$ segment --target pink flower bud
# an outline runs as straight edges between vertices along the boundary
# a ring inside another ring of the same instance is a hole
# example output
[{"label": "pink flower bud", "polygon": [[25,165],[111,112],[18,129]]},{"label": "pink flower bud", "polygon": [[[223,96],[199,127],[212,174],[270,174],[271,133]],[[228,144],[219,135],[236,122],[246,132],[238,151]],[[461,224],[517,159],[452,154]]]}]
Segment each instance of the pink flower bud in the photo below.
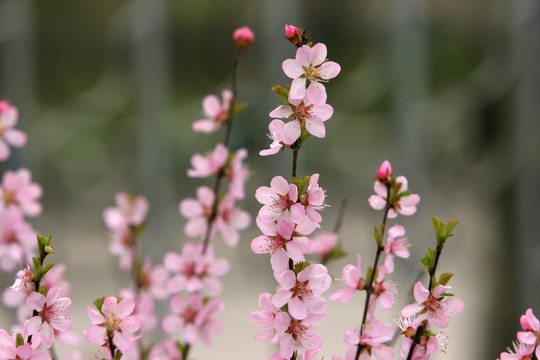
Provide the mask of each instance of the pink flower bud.
[{"label": "pink flower bud", "polygon": [[285,25],[285,38],[289,40],[292,44],[298,47],[302,46],[304,44],[305,30],[301,29],[298,28],[292,25]]},{"label": "pink flower bud", "polygon": [[391,165],[389,161],[385,160],[380,167],[377,172],[377,179],[383,183],[387,183],[391,180],[393,173],[393,171]]},{"label": "pink flower bud", "polygon": [[235,30],[232,37],[234,42],[237,47],[242,48],[246,48],[250,46],[253,42],[255,37],[253,32],[248,26],[244,26]]}]

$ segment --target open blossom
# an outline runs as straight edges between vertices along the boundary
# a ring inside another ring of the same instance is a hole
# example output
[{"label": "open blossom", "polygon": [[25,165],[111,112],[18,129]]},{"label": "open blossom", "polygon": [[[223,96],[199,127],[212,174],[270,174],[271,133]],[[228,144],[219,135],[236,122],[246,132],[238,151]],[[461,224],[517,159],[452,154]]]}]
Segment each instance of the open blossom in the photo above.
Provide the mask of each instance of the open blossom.
[{"label": "open blossom", "polygon": [[[533,358],[533,354],[535,351],[535,345],[531,344],[526,344],[520,341],[513,341],[513,349],[507,348],[508,352],[502,352],[497,360],[528,360]],[[536,358],[538,358],[539,346],[536,346]]]},{"label": "open blossom", "polygon": [[18,208],[10,206],[6,208],[0,208],[0,270],[5,271],[11,271],[19,265],[31,262],[37,246],[36,237],[36,233],[30,224],[26,222],[22,214]]},{"label": "open blossom", "polygon": [[344,336],[345,342],[351,345],[356,345],[360,344],[364,345],[360,355],[359,359],[366,360],[371,359],[371,353],[373,353],[378,360],[392,360],[394,355],[392,347],[383,344],[392,339],[394,332],[394,328],[389,324],[382,323],[374,318],[367,321],[362,331],[361,337],[359,329],[350,330],[346,330]]},{"label": "open blossom", "polygon": [[417,302],[413,304],[406,305],[401,311],[401,315],[405,317],[410,317],[418,314],[417,318],[422,320],[427,319],[440,328],[444,328],[448,326],[449,320],[449,316],[456,315],[463,311],[464,305],[461,300],[449,297],[445,297],[443,293],[452,288],[449,286],[439,285],[434,288],[432,292],[429,292],[419,280],[414,286],[413,291],[414,297]]},{"label": "open blossom", "polygon": [[260,150],[259,155],[262,156],[266,156],[276,154],[286,146],[283,141],[283,131],[285,124],[282,120],[274,119],[268,126],[270,134],[268,136],[271,141],[273,142],[269,145],[269,149]]},{"label": "open blossom", "polygon": [[409,237],[405,233],[405,229],[402,225],[394,224],[388,231],[388,239],[384,246],[384,251],[386,254],[385,262],[384,264],[387,269],[389,274],[394,271],[394,265],[393,256],[397,256],[403,258],[408,258],[410,255],[409,247],[410,247]]},{"label": "open blossom", "polygon": [[228,272],[230,267],[226,259],[214,259],[214,253],[211,245],[208,246],[205,253],[201,252],[203,244],[188,242],[183,247],[181,255],[171,252],[167,253],[164,258],[164,265],[166,269],[173,273],[172,277],[168,280],[166,286],[169,293],[176,293],[182,290],[192,292],[204,290],[211,296],[216,296],[220,294],[222,290],[222,284],[218,277],[222,276]]},{"label": "open blossom", "polygon": [[0,101],[0,161],[6,161],[10,156],[11,151],[8,145],[16,147],[21,147],[25,145],[27,140],[26,134],[22,131],[14,128],[18,120],[18,109],[5,101]]},{"label": "open blossom", "polygon": [[47,291],[47,296],[37,292],[33,292],[26,298],[26,304],[39,315],[34,316],[25,323],[24,327],[26,332],[31,335],[33,344],[43,344],[44,347],[51,348],[55,335],[55,331],[64,332],[71,330],[72,321],[68,309],[71,304],[71,299],[64,297],[59,297],[60,293],[60,288],[52,288]]},{"label": "open blossom", "polygon": [[173,333],[177,331],[181,331],[184,342],[191,345],[200,339],[207,345],[211,344],[211,335],[218,333],[222,330],[221,322],[217,319],[216,314],[222,310],[224,306],[222,302],[216,298],[205,300],[200,293],[194,292],[185,297],[178,294],[173,295],[169,301],[169,307],[173,313],[163,319],[162,326],[164,331],[168,333]]},{"label": "open blossom", "polygon": [[133,333],[139,330],[142,324],[142,318],[132,315],[135,308],[135,303],[130,299],[124,299],[120,300],[115,297],[106,297],[103,301],[101,309],[97,310],[89,306],[87,312],[92,324],[91,328],[85,330],[85,336],[87,341],[103,346],[108,348],[109,339],[111,338],[114,345],[123,353],[129,350],[136,338],[127,335]]},{"label": "open blossom", "polygon": [[276,176],[271,181],[270,187],[264,186],[259,187],[256,191],[255,196],[259,203],[265,205],[259,210],[258,218],[261,222],[269,224],[279,219],[286,219],[298,225],[304,218],[305,214],[305,210],[301,203],[297,203],[298,197],[298,189],[296,185],[290,184],[282,176]]},{"label": "open blossom", "polygon": [[290,324],[291,319],[288,313],[282,311],[272,303],[272,294],[264,292],[259,297],[259,304],[261,311],[252,312],[250,316],[250,321],[254,324],[264,329],[264,331],[255,335],[255,339],[262,342],[267,342],[276,339],[277,334],[284,332]]},{"label": "open blossom", "polygon": [[346,303],[351,300],[354,294],[357,290],[361,290],[365,289],[366,285],[361,276],[361,257],[358,253],[357,258],[357,266],[351,265],[353,264],[348,264],[343,268],[341,277],[339,280],[344,283],[346,287],[337,290],[329,296],[329,300],[337,300],[342,303]]},{"label": "open blossom", "polygon": [[13,206],[19,209],[24,215],[32,217],[37,216],[42,213],[42,205],[37,201],[42,195],[42,189],[39,184],[31,182],[31,174],[29,170],[25,169],[20,169],[15,172],[13,171],[6,171],[2,179],[2,184],[0,188],[0,200],[3,207],[8,207]]},{"label": "open blossom", "polygon": [[[399,195],[400,194],[408,190],[408,184],[407,179],[403,176],[398,176],[396,179],[396,185],[401,184],[397,199],[391,204],[391,208],[388,212],[388,218],[392,219],[397,217],[398,212],[403,215],[407,216],[412,215],[416,212],[416,207],[420,200],[420,196],[417,194],[411,194],[403,196]],[[388,193],[386,185],[378,181],[376,181],[374,185],[374,190],[377,195],[371,195],[368,201],[371,207],[376,210],[383,210],[386,205]]]},{"label": "open blossom", "polygon": [[313,174],[310,178],[308,187],[305,194],[300,196],[299,201],[301,204],[305,206],[306,215],[311,222],[318,224],[322,221],[322,216],[317,212],[324,208],[324,203],[326,196],[325,190],[321,188],[318,184],[319,174]]},{"label": "open blossom", "polygon": [[257,225],[264,235],[259,236],[252,240],[251,248],[254,253],[258,254],[271,253],[271,263],[273,271],[277,273],[281,273],[288,269],[289,258],[296,262],[305,260],[304,256],[309,250],[310,244],[309,239],[299,234],[296,237],[295,226],[291,223],[285,220],[279,220],[276,226],[276,223],[266,224],[262,222],[257,218]]},{"label": "open blossom", "polygon": [[327,259],[331,252],[338,244],[338,234],[332,232],[322,231],[318,231],[311,241],[310,253],[314,254],[323,260]]},{"label": "open blossom", "polygon": [[217,130],[228,120],[230,111],[230,104],[233,98],[233,94],[231,90],[226,89],[222,91],[222,104],[216,95],[209,95],[204,98],[202,102],[204,112],[207,117],[196,121],[192,124],[192,129],[197,132],[207,133],[211,133]]},{"label": "open blossom", "polygon": [[326,267],[320,264],[314,264],[308,266],[296,275],[294,271],[290,270],[285,271],[283,274],[279,274],[276,278],[280,286],[272,301],[275,306],[280,308],[288,303],[288,310],[290,315],[296,319],[300,320],[305,319],[308,313],[321,314],[326,310],[327,302],[321,295],[331,286],[331,278]]},{"label": "open blossom", "polygon": [[18,271],[16,275],[16,279],[14,283],[11,287],[14,291],[18,291],[29,286],[32,284],[35,277],[29,265],[28,265],[22,270]]},{"label": "open blossom", "polygon": [[328,104],[326,104],[326,94],[323,88],[316,87],[308,90],[303,98],[293,98],[289,93],[289,101],[290,105],[283,105],[270,112],[269,116],[275,118],[280,118],[289,120],[283,128],[281,138],[284,144],[289,145],[293,144],[300,136],[304,128],[312,135],[319,138],[324,138],[326,133],[325,130],[324,122],[332,117],[334,109]]},{"label": "open blossom", "polygon": [[229,153],[227,148],[224,144],[218,143],[214,150],[205,155],[196,154],[192,156],[191,160],[191,164],[192,168],[187,170],[187,175],[191,177],[198,178],[204,178],[213,175],[218,174],[225,165],[227,161]]},{"label": "open blossom", "polygon": [[[18,360],[49,360],[52,358],[47,354],[45,353],[33,348],[31,343],[28,343],[28,335],[24,333],[9,335],[4,329],[0,329],[0,359],[5,360],[17,359]],[[17,334],[23,339],[23,344],[17,344]]]},{"label": "open blossom", "polygon": [[153,346],[149,354],[149,359],[156,360],[182,360],[182,355],[178,347],[174,338],[170,338]]},{"label": "open blossom", "polygon": [[530,345],[536,345],[535,356],[540,359],[540,345],[538,345],[540,342],[540,322],[533,313],[532,308],[527,309],[525,314],[520,317],[520,323],[522,327],[523,331],[518,332],[517,337],[523,344]]},{"label": "open blossom", "polygon": [[245,195],[245,191],[244,191],[246,179],[248,176],[249,172],[244,163],[248,153],[246,149],[243,148],[236,151],[231,159],[230,164],[226,172],[226,175],[229,180],[229,192],[235,199],[240,200],[244,199]]},{"label": "open blossom", "polygon": [[319,43],[311,47],[304,45],[297,50],[295,59],[288,59],[283,62],[282,67],[286,75],[293,80],[291,85],[291,89],[289,94],[291,98],[298,99],[303,99],[306,92],[307,81],[310,82],[308,90],[317,88],[325,92],[327,92],[321,82],[325,82],[337,76],[341,70],[340,65],[332,61],[326,61],[327,49],[323,43]]},{"label": "open blossom", "polygon": [[[421,335],[420,340],[413,350],[412,359],[417,360],[425,360],[429,359],[430,355],[441,352],[445,352],[447,336],[440,332],[437,334],[433,334],[429,330],[429,321],[426,326],[426,335]],[[410,317],[399,316],[395,321],[398,326],[402,331],[399,334],[401,338],[401,345],[400,354],[401,358],[407,358],[418,328],[422,325],[422,318],[417,318],[414,315]],[[428,336],[429,332],[433,335]]]},{"label": "open blossom", "polygon": [[208,226],[208,219],[211,215],[214,204],[215,196],[213,190],[206,186],[200,186],[196,191],[197,199],[190,198],[182,200],[180,203],[179,208],[181,214],[188,219],[183,231],[190,237],[202,237],[206,234]]},{"label": "open blossom", "polygon": [[320,348],[323,340],[321,335],[314,330],[313,328],[322,324],[325,320],[325,314],[317,314],[309,313],[304,319],[300,320],[291,319],[289,326],[284,332],[278,335],[278,340],[280,348],[279,355],[289,360],[293,354],[298,342],[306,349],[313,350]]},{"label": "open blossom", "polygon": [[236,246],[240,239],[239,230],[244,230],[251,224],[251,218],[248,212],[235,206],[236,199],[232,194],[228,193],[223,197],[218,206],[218,212],[215,224],[216,229],[219,231],[226,244],[232,247]]}]

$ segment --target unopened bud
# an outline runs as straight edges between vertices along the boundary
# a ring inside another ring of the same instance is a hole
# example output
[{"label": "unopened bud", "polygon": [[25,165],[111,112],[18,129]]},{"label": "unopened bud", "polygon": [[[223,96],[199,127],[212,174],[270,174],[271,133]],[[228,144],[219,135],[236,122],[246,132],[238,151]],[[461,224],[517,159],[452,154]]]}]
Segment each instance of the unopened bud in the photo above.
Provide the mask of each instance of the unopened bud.
[{"label": "unopened bud", "polygon": [[381,165],[377,172],[377,179],[383,183],[387,183],[391,180],[393,173],[393,171],[391,165],[389,161],[385,160]]},{"label": "unopened bud", "polygon": [[235,30],[232,37],[234,42],[237,47],[242,48],[246,48],[250,46],[254,41],[255,36],[253,32],[248,26],[244,26]]},{"label": "unopened bud", "polygon": [[48,245],[47,244],[44,248],[45,253],[50,254],[52,254],[54,251],[52,246]]},{"label": "unopened bud", "polygon": [[298,47],[300,47],[303,45],[307,44],[308,40],[307,41],[306,31],[303,29],[298,28],[292,25],[285,25],[285,38],[289,40],[292,44]]}]

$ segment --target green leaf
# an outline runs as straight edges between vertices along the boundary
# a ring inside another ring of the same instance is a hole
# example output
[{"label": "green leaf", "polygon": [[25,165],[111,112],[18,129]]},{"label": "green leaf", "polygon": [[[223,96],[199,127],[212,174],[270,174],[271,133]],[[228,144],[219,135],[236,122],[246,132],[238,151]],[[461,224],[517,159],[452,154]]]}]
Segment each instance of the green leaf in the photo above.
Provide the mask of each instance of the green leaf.
[{"label": "green leaf", "polygon": [[331,250],[324,260],[328,262],[329,261],[336,260],[343,257],[347,255],[347,253],[344,249],[340,241],[338,244],[333,248]]},{"label": "green leaf", "polygon": [[305,176],[299,179],[295,178],[297,177],[292,177],[291,180],[291,182],[297,186],[298,190],[298,195],[299,197],[303,194],[306,187],[309,184],[310,176]]},{"label": "green leaf", "polygon": [[104,298],[105,297],[101,297],[101,298],[96,299],[93,303],[97,310],[98,309],[101,313],[102,305],[103,307]]},{"label": "green leaf", "polygon": [[383,237],[382,233],[383,225],[379,226],[381,227],[374,226],[374,232],[373,237],[375,240],[378,247],[380,247],[382,243],[382,239]]},{"label": "green leaf", "polygon": [[52,264],[46,264],[42,269],[41,271],[40,278],[43,278],[46,274],[54,265]]},{"label": "green leaf", "polygon": [[446,224],[439,219],[433,216],[432,221],[436,235],[437,245],[440,246],[444,246],[445,242],[449,237],[453,236],[452,232],[454,228],[458,223],[458,221],[453,219]]},{"label": "green leaf", "polygon": [[50,246],[51,239],[51,235],[47,236],[49,237],[40,236],[42,235],[37,235],[38,247],[38,254],[40,254],[44,252],[44,248],[47,246]]},{"label": "green leaf", "polygon": [[309,266],[311,264],[308,262],[300,262],[294,265],[294,270],[295,274],[297,274]]},{"label": "green leaf", "polygon": [[277,86],[272,87],[272,91],[278,95],[286,104],[289,103],[288,100],[288,95],[289,91],[279,85],[275,85]]},{"label": "green leaf", "polygon": [[455,274],[451,273],[443,273],[439,276],[439,279],[438,283],[442,285],[446,286],[448,282],[453,276]]},{"label": "green leaf", "polygon": [[16,335],[16,347],[17,347],[21,346],[25,344],[24,338],[23,338],[22,334],[18,333]]},{"label": "green leaf", "polygon": [[232,117],[236,117],[247,107],[248,103],[246,102],[238,102],[236,103],[235,104],[234,109],[232,113]]},{"label": "green leaf", "polygon": [[431,270],[434,264],[436,253],[436,251],[430,248],[428,248],[425,257],[421,260],[422,264],[424,264],[428,270],[429,271]]}]

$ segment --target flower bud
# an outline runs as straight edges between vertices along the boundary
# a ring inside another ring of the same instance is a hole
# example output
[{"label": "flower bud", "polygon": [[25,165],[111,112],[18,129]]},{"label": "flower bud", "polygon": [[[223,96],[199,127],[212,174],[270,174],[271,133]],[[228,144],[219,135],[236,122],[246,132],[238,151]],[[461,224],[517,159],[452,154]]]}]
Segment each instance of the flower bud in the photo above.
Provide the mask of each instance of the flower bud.
[{"label": "flower bud", "polygon": [[300,29],[292,25],[285,25],[285,38],[289,40],[292,44],[298,47],[300,47],[308,42],[307,39],[306,32],[304,29]]},{"label": "flower bud", "polygon": [[387,183],[391,180],[393,173],[393,171],[391,165],[389,161],[385,160],[381,165],[377,172],[377,179],[383,183]]},{"label": "flower bud", "polygon": [[255,37],[253,32],[248,26],[244,26],[235,30],[232,37],[234,42],[237,47],[242,48],[246,48],[250,46],[253,42]]}]

